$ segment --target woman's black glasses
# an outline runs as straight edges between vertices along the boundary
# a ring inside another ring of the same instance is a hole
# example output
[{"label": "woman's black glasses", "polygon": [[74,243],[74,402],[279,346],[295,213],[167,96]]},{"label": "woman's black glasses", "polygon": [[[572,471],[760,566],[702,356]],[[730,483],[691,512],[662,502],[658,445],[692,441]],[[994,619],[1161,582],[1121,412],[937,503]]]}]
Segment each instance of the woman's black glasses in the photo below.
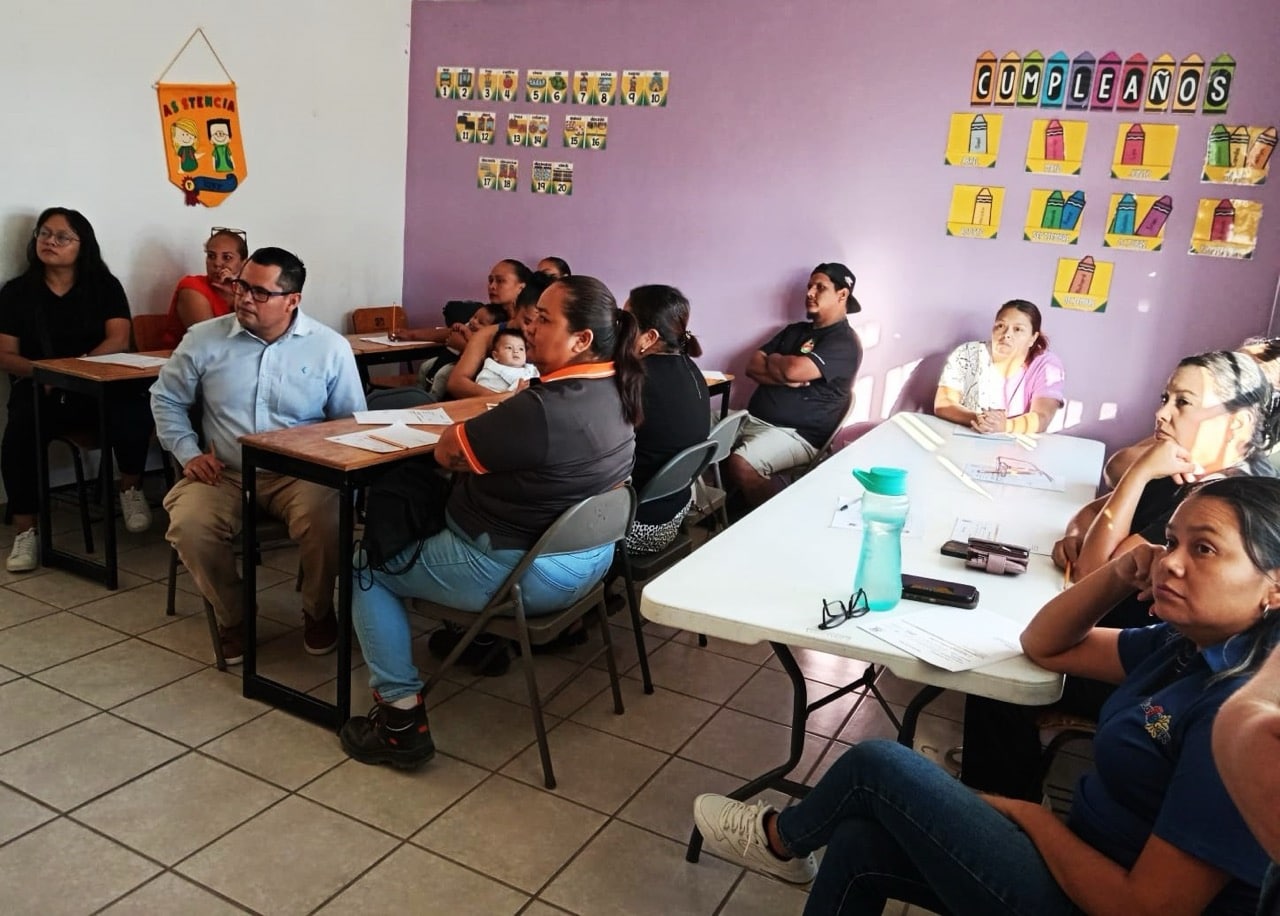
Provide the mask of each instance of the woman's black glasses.
[{"label": "woman's black glasses", "polygon": [[838,599],[831,601],[823,599],[822,605],[823,621],[818,625],[820,629],[826,630],[835,628],[852,618],[864,616],[870,610],[866,593],[864,589],[859,589],[856,593],[850,597],[847,603]]}]

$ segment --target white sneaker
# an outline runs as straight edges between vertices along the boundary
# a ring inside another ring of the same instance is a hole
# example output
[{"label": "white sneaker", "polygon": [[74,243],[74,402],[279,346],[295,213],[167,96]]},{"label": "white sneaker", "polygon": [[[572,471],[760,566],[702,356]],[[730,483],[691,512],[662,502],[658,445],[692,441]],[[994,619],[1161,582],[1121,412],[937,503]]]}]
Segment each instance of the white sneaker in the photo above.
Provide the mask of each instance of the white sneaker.
[{"label": "white sneaker", "polygon": [[740,859],[750,866],[794,884],[808,884],[817,874],[817,862],[812,854],[802,858],[781,859],[769,849],[764,827],[764,815],[774,810],[762,801],[750,806],[718,794],[701,794],[694,799],[694,819],[703,838],[705,849],[730,860]]},{"label": "white sneaker", "polygon": [[39,537],[35,528],[16,534],[6,565],[7,570],[14,573],[31,571],[37,568],[38,562]]},{"label": "white sneaker", "polygon": [[126,529],[132,533],[141,533],[146,531],[152,526],[152,513],[145,496],[140,488],[134,487],[120,492],[119,496],[120,506]]}]

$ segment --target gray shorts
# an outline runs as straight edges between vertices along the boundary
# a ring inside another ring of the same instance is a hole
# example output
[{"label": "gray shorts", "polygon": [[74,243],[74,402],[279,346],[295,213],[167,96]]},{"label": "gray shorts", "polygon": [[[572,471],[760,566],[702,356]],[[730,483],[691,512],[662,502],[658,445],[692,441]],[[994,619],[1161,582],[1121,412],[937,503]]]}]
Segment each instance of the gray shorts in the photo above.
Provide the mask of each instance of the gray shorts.
[{"label": "gray shorts", "polygon": [[818,450],[792,428],[775,426],[748,415],[732,453],[743,457],[761,476],[770,477],[777,473],[806,464],[816,456]]}]

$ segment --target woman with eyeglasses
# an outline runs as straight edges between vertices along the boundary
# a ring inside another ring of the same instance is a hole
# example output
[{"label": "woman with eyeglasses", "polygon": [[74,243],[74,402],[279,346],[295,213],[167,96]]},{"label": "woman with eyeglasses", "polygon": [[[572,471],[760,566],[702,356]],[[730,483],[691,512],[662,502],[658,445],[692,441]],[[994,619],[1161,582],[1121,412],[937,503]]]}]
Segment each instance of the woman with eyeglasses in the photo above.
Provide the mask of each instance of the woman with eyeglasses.
[{"label": "woman with eyeglasses", "polygon": [[204,246],[206,272],[202,275],[189,275],[180,280],[173,294],[167,315],[163,346],[173,349],[191,325],[211,318],[229,314],[233,309],[233,294],[230,283],[239,273],[248,254],[247,235],[243,230],[215,226]]},{"label": "woman with eyeglasses", "polygon": [[[1211,734],[1217,711],[1259,668],[1280,636],[1280,480],[1233,476],[1206,483],[1180,505],[1167,524],[1161,545],[1145,544],[1107,562],[1044,606],[1021,634],[1026,656],[1049,670],[1117,685],[1101,713],[1093,748],[1094,768],[1079,779],[1067,823],[1037,802],[980,794],[958,783],[944,769],[897,742],[866,740],[846,751],[802,801],[780,812],[713,794],[696,798],[694,817],[711,852],[799,884],[813,880],[805,914],[880,914],[889,898],[952,914],[1236,914],[1253,916],[1268,858],[1226,790],[1213,760]],[[1109,608],[1135,593],[1149,605],[1155,625],[1121,631],[1097,625]],[[827,848],[820,869],[812,853]]]},{"label": "woman with eyeglasses", "polygon": [[[123,287],[104,262],[92,225],[79,211],[54,206],[41,213],[26,252],[27,269],[0,289],[0,369],[9,373],[11,382],[7,424],[0,445],[0,467],[16,534],[7,563],[8,572],[27,572],[39,565],[36,514],[38,503],[37,450],[32,365],[35,360],[125,352],[130,346],[131,315]],[[146,397],[114,400],[110,406],[116,460],[119,471],[120,506],[127,530],[136,533],[151,527],[151,512],[140,486],[153,422]],[[98,405],[89,397],[61,390],[41,390],[44,438],[81,430],[97,430]]]}]

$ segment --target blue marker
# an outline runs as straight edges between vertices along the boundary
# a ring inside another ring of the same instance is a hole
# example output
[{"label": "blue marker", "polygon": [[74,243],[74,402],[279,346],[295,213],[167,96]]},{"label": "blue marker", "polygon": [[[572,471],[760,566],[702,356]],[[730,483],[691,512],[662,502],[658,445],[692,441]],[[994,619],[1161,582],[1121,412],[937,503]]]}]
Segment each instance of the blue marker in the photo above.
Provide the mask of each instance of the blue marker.
[{"label": "blue marker", "polygon": [[1074,191],[1067,199],[1063,205],[1061,223],[1061,228],[1065,230],[1074,230],[1085,205],[1085,194],[1081,191]]}]

